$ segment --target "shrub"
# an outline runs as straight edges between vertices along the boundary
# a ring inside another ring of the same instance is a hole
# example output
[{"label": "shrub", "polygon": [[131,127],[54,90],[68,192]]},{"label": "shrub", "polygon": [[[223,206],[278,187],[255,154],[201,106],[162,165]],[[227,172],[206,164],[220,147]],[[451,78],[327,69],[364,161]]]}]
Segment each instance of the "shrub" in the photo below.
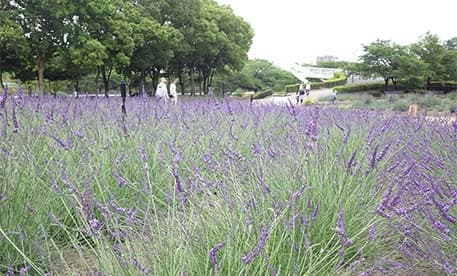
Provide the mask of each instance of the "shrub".
[{"label": "shrub", "polygon": [[323,82],[323,87],[330,88],[337,86],[345,85],[347,81],[347,77],[343,75],[342,77],[330,79]]},{"label": "shrub", "polygon": [[434,106],[439,106],[441,102],[439,98],[435,96],[426,96],[418,98],[418,102],[419,106],[424,108],[429,109],[436,107]]},{"label": "shrub", "polygon": [[323,82],[311,82],[311,89],[314,90],[321,89],[323,86]]},{"label": "shrub", "polygon": [[384,87],[384,83],[378,82],[374,83],[353,84],[341,86],[335,86],[333,89],[339,93],[340,93],[361,92],[375,90],[382,90]]},{"label": "shrub", "polygon": [[410,104],[408,102],[404,101],[399,101],[397,102],[396,102],[392,108],[395,111],[399,111],[404,112],[409,110],[409,106]]},{"label": "shrub", "polygon": [[297,84],[286,85],[285,88],[285,92],[288,93],[294,92],[298,91],[299,87],[299,86],[298,82]]},{"label": "shrub", "polygon": [[230,95],[238,97],[242,97],[244,95],[245,91],[244,91],[239,88],[238,88]]},{"label": "shrub", "polygon": [[304,100],[304,104],[307,105],[312,105],[313,103],[313,101],[311,97],[306,97]]},{"label": "shrub", "polygon": [[256,93],[252,95],[253,99],[260,99],[265,98],[272,95],[273,93],[274,92],[270,89],[271,90],[267,90],[260,92]]}]

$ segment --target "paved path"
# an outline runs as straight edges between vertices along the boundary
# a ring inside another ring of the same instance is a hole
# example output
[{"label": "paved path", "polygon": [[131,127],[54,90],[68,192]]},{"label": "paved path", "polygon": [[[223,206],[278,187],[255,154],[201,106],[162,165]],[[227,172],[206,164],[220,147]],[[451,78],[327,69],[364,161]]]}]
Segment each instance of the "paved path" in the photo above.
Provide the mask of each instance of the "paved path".
[{"label": "paved path", "polygon": [[[293,103],[296,103],[295,93],[288,93],[287,96],[271,96],[263,99],[257,100],[256,101],[264,103],[286,104],[290,101]],[[312,90],[310,92],[309,98],[310,96],[314,102],[317,102],[320,98],[332,96],[332,89],[324,88],[326,89]]]}]

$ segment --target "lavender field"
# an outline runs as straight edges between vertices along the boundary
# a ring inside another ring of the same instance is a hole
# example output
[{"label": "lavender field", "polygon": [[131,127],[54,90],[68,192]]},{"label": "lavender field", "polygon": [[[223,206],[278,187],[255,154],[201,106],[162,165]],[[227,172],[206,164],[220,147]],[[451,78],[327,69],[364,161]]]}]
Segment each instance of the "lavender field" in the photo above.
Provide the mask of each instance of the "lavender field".
[{"label": "lavender field", "polygon": [[7,275],[451,275],[457,274],[457,169],[457,123],[444,119],[424,120],[391,113],[341,110],[323,107],[261,104],[217,98],[181,101],[178,105],[158,103],[151,98],[127,98],[127,118],[121,120],[120,99],[28,98],[19,93],[13,97],[4,91],[0,100],[0,274]]}]

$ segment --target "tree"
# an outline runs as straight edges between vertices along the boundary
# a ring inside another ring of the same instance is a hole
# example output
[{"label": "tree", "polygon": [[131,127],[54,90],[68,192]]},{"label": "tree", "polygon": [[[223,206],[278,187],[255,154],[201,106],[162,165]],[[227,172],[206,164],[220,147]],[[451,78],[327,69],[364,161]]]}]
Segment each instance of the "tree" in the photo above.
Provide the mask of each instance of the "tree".
[{"label": "tree", "polygon": [[[205,9],[204,17],[207,18],[209,22],[214,22],[216,27],[214,39],[214,44],[209,46],[214,50],[205,52],[207,54],[203,60],[207,67],[205,72],[203,70],[204,83],[210,83],[215,71],[224,66],[228,66],[235,70],[241,70],[248,59],[247,54],[252,43],[252,40],[254,33],[250,25],[242,18],[235,15],[230,7],[226,6],[222,6],[211,0],[208,0]],[[205,89],[206,92],[206,85],[204,85]]]},{"label": "tree", "polygon": [[14,7],[8,2],[6,1],[1,3],[0,18],[0,83],[1,87],[4,87],[3,80],[3,72],[9,72],[11,73],[18,72],[26,61],[25,57],[28,51],[24,34],[19,24],[14,19]]},{"label": "tree", "polygon": [[75,14],[76,8],[70,0],[61,0],[57,2],[50,0],[33,1],[25,0],[10,1],[15,8],[16,12],[16,21],[20,24],[31,52],[35,61],[38,74],[38,91],[39,95],[43,95],[44,85],[44,76],[46,63],[66,41],[66,36],[68,35],[69,27]]},{"label": "tree", "polygon": [[457,81],[457,36],[446,41],[445,46],[446,52],[443,58],[443,64],[445,67],[446,75],[445,73],[444,79],[447,81]]},{"label": "tree", "polygon": [[420,78],[422,74],[422,64],[418,58],[409,47],[399,45],[386,40],[378,40],[364,47],[365,52],[360,58],[361,62],[358,67],[359,72],[363,75],[367,76],[371,76],[375,75],[383,78],[385,83],[385,89],[388,89],[389,80],[391,80],[393,84],[393,89],[395,90],[400,79],[408,78],[416,73],[415,77]]},{"label": "tree", "polygon": [[444,60],[446,54],[446,50],[443,44],[439,40],[438,36],[427,33],[426,32],[425,36],[416,43],[411,46],[413,50],[425,64],[425,75],[428,89],[432,80],[440,81],[441,82],[445,80],[446,72],[446,68]]},{"label": "tree", "polygon": [[163,69],[169,68],[172,62],[174,55],[174,51],[178,48],[181,43],[183,38],[181,33],[172,26],[168,24],[161,24],[157,18],[160,17],[156,14],[155,5],[151,11],[151,1],[143,1],[139,4],[145,5],[138,9],[129,9],[128,17],[131,18],[131,23],[134,27],[133,28],[135,40],[135,47],[129,64],[123,67],[122,71],[125,76],[130,79],[131,83],[129,87],[134,86],[139,86],[146,83],[146,78],[149,74],[152,79],[152,87],[156,86],[159,72]]}]

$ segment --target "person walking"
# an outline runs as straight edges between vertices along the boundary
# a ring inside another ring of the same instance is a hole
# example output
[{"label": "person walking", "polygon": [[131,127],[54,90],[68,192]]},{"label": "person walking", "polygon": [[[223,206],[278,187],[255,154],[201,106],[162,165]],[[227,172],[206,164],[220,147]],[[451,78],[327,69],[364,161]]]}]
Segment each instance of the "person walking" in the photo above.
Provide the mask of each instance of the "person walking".
[{"label": "person walking", "polygon": [[166,78],[162,77],[160,80],[159,84],[157,86],[155,97],[159,100],[163,99],[163,100],[167,101],[169,97],[168,95],[168,91],[166,82]]},{"label": "person walking", "polygon": [[303,84],[301,84],[300,87],[299,92],[298,99],[301,104],[303,104],[303,103],[305,96],[305,90],[303,86]]},{"label": "person walking", "polygon": [[296,104],[298,104],[300,99],[301,92],[304,91],[304,87],[303,83],[300,83],[299,87],[296,93]]},{"label": "person walking", "polygon": [[177,83],[177,79],[174,79],[170,85],[170,97],[175,105],[176,104],[177,104],[178,99],[176,83]]},{"label": "person walking", "polygon": [[306,90],[305,88],[306,92],[307,97],[308,96],[310,92],[311,88],[311,83],[308,81],[306,84]]}]

